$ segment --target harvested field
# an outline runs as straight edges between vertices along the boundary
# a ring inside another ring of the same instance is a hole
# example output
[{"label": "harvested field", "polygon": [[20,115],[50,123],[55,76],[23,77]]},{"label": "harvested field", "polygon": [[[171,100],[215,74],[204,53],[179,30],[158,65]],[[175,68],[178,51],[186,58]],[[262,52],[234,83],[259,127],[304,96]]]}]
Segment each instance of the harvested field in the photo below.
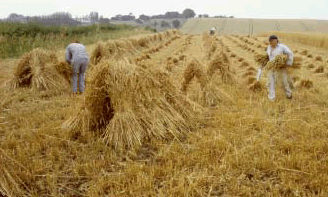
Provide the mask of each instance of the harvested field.
[{"label": "harvested field", "polygon": [[[267,99],[266,83],[268,70],[264,69],[260,81],[255,80],[257,69],[268,62],[267,56],[255,56],[264,53],[266,37],[225,36],[186,35],[173,31],[97,43],[86,47],[92,56],[86,79],[86,92],[82,95],[70,96],[70,67],[62,61],[64,51],[47,52],[42,49],[36,49],[18,59],[0,60],[0,196],[328,196],[327,140],[328,84],[327,78],[326,49],[314,48],[286,39],[287,45],[300,52],[307,50],[302,57],[295,56],[294,65],[287,69],[294,86],[292,100],[287,99],[278,82],[276,88],[276,99],[273,103]],[[308,58],[309,53],[316,58]],[[55,90],[56,94],[48,93]],[[318,60],[319,55],[323,61]]]},{"label": "harvested field", "polygon": [[[235,34],[242,35],[249,35],[249,26],[254,26],[254,34],[261,34],[269,32],[273,32],[279,35],[288,37],[290,39],[306,44],[310,43],[320,46],[327,46],[327,42],[321,42],[323,35],[326,40],[327,38],[328,29],[326,28],[328,23],[327,20],[319,20],[291,19],[252,19],[252,20],[244,18],[195,18],[186,22],[181,29],[182,33],[195,34],[200,34],[209,30],[212,26],[219,27],[224,27],[220,32],[220,34],[227,35]],[[305,32],[303,33],[293,33],[277,32],[277,23],[281,27],[283,31],[290,32]],[[311,27],[312,32],[308,32],[308,27]],[[307,41],[309,36],[314,38],[308,41]]]}]

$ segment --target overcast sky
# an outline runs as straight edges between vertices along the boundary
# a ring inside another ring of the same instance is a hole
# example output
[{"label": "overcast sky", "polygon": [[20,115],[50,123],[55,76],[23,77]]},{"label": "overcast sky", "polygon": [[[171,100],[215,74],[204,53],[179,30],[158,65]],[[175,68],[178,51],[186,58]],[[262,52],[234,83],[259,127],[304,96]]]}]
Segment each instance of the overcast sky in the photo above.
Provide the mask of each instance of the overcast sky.
[{"label": "overcast sky", "polygon": [[195,10],[196,14],[208,14],[212,16],[217,15],[232,15],[241,18],[298,18],[303,19],[307,18],[312,19],[328,19],[328,0],[163,0],[159,1],[151,0],[68,0],[0,0],[0,18],[5,18],[11,13],[16,13],[30,16],[35,15],[45,15],[60,11],[65,11],[69,12],[74,16],[80,16],[88,14],[91,11],[96,11],[105,17],[111,17],[117,14],[129,14],[130,12],[137,16],[141,14],[151,15],[158,14],[163,14],[167,11],[177,11],[182,12],[186,7]]}]

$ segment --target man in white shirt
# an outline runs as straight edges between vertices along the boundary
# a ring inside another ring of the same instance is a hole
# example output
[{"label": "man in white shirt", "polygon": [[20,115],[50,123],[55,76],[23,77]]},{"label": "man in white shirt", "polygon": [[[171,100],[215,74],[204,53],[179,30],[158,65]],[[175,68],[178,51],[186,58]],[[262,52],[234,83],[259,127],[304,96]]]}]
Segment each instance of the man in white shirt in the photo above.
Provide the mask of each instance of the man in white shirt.
[{"label": "man in white shirt", "polygon": [[210,35],[214,35],[216,31],[216,27],[212,27],[210,30]]},{"label": "man in white shirt", "polygon": [[[282,79],[282,81],[287,99],[292,99],[292,93],[288,80],[287,68],[282,68],[277,71],[272,71],[271,69],[268,73],[268,87],[269,93],[268,97],[271,101],[275,100],[275,82],[276,76],[280,76]],[[284,54],[286,54],[288,57],[286,64],[288,68],[288,66],[292,66],[293,62],[293,57],[294,57],[293,53],[287,46],[280,43],[279,42],[278,37],[274,35],[273,35],[269,37],[269,40],[270,44],[267,49],[267,53],[270,61],[274,59],[277,55]]]}]

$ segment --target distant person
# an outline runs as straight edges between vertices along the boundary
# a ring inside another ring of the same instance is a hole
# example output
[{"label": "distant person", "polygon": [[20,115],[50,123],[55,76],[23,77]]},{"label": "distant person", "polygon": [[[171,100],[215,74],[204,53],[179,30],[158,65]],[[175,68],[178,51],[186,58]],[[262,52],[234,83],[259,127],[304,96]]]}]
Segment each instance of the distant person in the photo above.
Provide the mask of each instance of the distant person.
[{"label": "distant person", "polygon": [[[288,79],[289,79],[287,71],[287,68],[282,68],[277,71],[272,71],[271,69],[268,73],[268,87],[269,93],[268,97],[271,101],[275,100],[275,84],[276,76],[280,76],[281,77],[287,99],[292,99],[292,93],[290,85]],[[278,37],[274,35],[272,35],[268,38],[270,43],[267,49],[267,53],[270,61],[274,59],[277,55],[284,54],[288,55],[286,64],[288,68],[288,66],[292,66],[293,62],[293,57],[294,57],[293,53],[286,45],[279,43]]]},{"label": "distant person", "polygon": [[210,30],[210,35],[215,35],[216,29],[216,27],[212,27]]},{"label": "distant person", "polygon": [[84,92],[85,84],[85,75],[84,77],[89,61],[89,57],[86,50],[85,46],[79,43],[79,41],[75,41],[67,46],[65,55],[66,57],[66,61],[70,64],[71,64],[73,72],[72,81],[73,94],[77,94],[77,82],[79,78],[79,92],[82,93]]}]

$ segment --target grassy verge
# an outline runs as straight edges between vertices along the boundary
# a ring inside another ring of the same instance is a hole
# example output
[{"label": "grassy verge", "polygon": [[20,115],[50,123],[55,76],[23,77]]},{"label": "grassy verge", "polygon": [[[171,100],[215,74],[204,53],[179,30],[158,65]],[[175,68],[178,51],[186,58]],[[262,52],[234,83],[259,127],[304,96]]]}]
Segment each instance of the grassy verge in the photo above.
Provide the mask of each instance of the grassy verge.
[{"label": "grassy verge", "polygon": [[45,26],[37,24],[28,24],[6,23],[0,23],[0,57],[3,58],[17,57],[34,48],[40,47],[48,49],[54,49],[63,48],[72,41],[78,40],[84,44],[90,44],[98,41],[118,38],[140,33],[144,33],[150,31],[126,25],[99,25],[83,26],[69,27],[49,26]]}]

